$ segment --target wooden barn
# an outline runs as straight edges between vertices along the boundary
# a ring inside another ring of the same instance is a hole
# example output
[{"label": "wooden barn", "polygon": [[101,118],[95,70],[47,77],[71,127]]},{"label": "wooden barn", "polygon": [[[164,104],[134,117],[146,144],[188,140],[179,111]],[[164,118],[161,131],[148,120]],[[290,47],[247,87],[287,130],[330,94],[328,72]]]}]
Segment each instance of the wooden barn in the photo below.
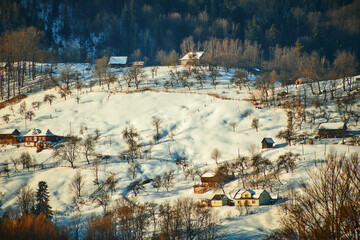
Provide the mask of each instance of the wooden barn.
[{"label": "wooden barn", "polygon": [[134,68],[143,68],[145,66],[145,62],[143,61],[135,61],[135,63],[134,61],[132,65],[133,67]]},{"label": "wooden barn", "polygon": [[127,66],[127,58],[129,57],[125,56],[113,56],[111,57],[110,58],[108,64],[111,68],[122,68]]},{"label": "wooden barn", "polygon": [[45,131],[38,129],[33,129],[29,131],[24,135],[25,146],[30,147],[47,148],[49,147],[54,143],[59,141],[63,138],[54,134],[48,129]]},{"label": "wooden barn", "polygon": [[320,125],[318,132],[317,138],[343,138],[347,136],[347,127],[346,123],[339,122],[337,123],[324,123]]},{"label": "wooden barn", "polygon": [[16,129],[12,131],[11,130],[7,131],[6,130],[2,133],[0,135],[0,143],[3,144],[16,144],[23,141],[23,137],[22,137],[20,132]]},{"label": "wooden barn", "polygon": [[263,138],[262,142],[260,143],[262,143],[262,147],[263,149],[268,148],[273,148],[274,142],[272,138]]},{"label": "wooden barn", "polygon": [[186,54],[180,59],[181,65],[197,65],[202,61],[205,54],[205,52],[201,51],[199,52],[190,52]]}]

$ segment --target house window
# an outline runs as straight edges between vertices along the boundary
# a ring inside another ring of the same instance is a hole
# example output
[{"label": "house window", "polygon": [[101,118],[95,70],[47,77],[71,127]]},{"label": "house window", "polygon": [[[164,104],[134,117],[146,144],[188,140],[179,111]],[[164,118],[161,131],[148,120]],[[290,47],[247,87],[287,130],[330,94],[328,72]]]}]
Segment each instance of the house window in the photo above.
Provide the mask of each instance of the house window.
[{"label": "house window", "polygon": [[37,141],[37,137],[34,137],[34,141],[36,142]]},{"label": "house window", "polygon": [[252,200],[252,204],[255,204],[257,202],[254,200]]},{"label": "house window", "polygon": [[46,139],[46,137],[43,137],[44,142]]}]

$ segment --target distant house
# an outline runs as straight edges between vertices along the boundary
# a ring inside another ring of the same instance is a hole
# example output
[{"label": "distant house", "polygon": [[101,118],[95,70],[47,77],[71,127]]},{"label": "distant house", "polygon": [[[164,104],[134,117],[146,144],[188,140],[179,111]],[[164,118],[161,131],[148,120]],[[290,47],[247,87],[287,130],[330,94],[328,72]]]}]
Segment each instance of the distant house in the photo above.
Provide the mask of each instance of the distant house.
[{"label": "distant house", "polygon": [[181,58],[179,59],[181,63],[181,65],[194,65],[199,64],[202,59],[203,61],[203,58],[205,54],[205,52],[201,51],[199,52],[190,52],[186,54]]},{"label": "distant house", "polygon": [[215,194],[213,198],[211,200],[211,206],[213,207],[217,207],[229,205],[229,206],[232,205],[232,200],[231,200],[224,194]]},{"label": "distant house", "polygon": [[125,67],[127,64],[127,56],[111,56],[109,60],[108,65],[113,68],[118,68]]},{"label": "distant house", "polygon": [[262,143],[262,147],[263,149],[266,148],[273,148],[273,146],[274,142],[272,138],[264,138],[261,143]]},{"label": "distant house", "polygon": [[25,146],[30,147],[45,148],[52,146],[50,145],[61,140],[61,137],[54,134],[49,130],[43,131],[39,129],[33,129],[29,131],[24,135]]},{"label": "distant house", "polygon": [[215,179],[215,173],[211,172],[206,172],[202,175],[201,176],[201,185],[206,187],[213,188],[217,188],[218,186],[218,184],[216,180]]},{"label": "distant house", "polygon": [[268,205],[272,203],[272,199],[269,193],[265,190],[246,190],[240,194],[240,197],[234,196],[235,206],[253,206]]},{"label": "distant house", "polygon": [[321,124],[319,128],[317,137],[320,138],[342,138],[347,136],[347,127],[346,123],[338,122],[336,123],[325,123]]},{"label": "distant house", "polygon": [[14,130],[10,130],[6,131],[6,130],[2,133],[0,133],[0,143],[3,144],[15,144],[21,142],[22,142],[23,138],[21,135],[21,133],[16,129]]},{"label": "distant house", "polygon": [[143,61],[137,61],[133,62],[132,66],[135,68],[143,68],[145,66],[145,62]]},{"label": "distant house", "polygon": [[199,194],[205,193],[206,192],[213,188],[217,188],[218,187],[218,183],[215,179],[215,173],[211,172],[206,172],[202,175],[201,176],[201,183],[199,184],[194,185],[194,193]]}]

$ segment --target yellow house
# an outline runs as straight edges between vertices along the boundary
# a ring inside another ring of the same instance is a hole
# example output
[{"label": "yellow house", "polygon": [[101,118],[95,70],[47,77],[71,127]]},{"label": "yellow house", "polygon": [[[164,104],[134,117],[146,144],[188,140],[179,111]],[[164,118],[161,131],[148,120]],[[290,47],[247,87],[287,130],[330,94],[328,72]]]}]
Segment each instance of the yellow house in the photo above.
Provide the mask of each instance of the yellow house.
[{"label": "yellow house", "polygon": [[231,200],[224,194],[215,194],[213,198],[211,200],[211,206],[214,207],[219,207],[223,206],[230,205]]},{"label": "yellow house", "polygon": [[253,206],[268,205],[270,204],[272,199],[269,193],[265,190],[245,190],[240,196],[240,198],[236,198],[236,195],[235,198],[235,206]]}]

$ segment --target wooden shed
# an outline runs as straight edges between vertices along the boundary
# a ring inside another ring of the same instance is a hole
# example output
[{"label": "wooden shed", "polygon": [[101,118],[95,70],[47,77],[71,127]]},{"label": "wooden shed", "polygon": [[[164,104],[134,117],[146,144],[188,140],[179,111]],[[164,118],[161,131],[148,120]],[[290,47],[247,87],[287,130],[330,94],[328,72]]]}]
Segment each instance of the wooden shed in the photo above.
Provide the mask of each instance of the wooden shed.
[{"label": "wooden shed", "polygon": [[272,138],[263,138],[262,142],[260,143],[262,143],[262,147],[263,149],[268,148],[273,148],[274,142]]},{"label": "wooden shed", "polygon": [[21,142],[22,142],[23,138],[20,132],[16,129],[12,131],[11,130],[0,133],[0,143],[3,144],[15,144]]}]

